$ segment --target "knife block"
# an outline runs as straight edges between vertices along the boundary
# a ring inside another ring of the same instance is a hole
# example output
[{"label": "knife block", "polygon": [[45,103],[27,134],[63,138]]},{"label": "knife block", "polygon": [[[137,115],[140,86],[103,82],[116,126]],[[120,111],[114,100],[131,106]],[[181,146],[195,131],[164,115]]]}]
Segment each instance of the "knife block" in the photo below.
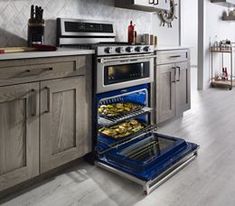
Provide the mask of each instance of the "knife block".
[{"label": "knife block", "polygon": [[28,26],[28,46],[30,47],[34,44],[43,44],[44,42],[44,38],[45,24],[41,23],[29,23]]}]

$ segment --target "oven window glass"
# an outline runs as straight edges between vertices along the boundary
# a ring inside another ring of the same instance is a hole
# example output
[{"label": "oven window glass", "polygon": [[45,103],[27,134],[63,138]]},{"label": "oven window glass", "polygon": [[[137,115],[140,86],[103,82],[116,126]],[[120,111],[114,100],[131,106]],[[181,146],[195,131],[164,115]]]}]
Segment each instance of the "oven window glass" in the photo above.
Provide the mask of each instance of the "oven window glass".
[{"label": "oven window glass", "polygon": [[105,66],[104,69],[104,84],[107,85],[113,84],[130,81],[139,79],[146,78],[150,76],[150,62],[144,62],[142,63],[137,63],[121,65]]}]

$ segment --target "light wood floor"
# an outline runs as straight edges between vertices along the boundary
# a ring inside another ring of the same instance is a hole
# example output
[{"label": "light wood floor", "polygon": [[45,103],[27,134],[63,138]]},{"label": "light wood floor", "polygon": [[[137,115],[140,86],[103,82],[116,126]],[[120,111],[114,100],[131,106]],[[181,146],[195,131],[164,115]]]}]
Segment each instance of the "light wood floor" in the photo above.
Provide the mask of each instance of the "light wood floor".
[{"label": "light wood floor", "polygon": [[168,181],[161,186],[148,196],[143,196],[141,187],[131,182],[103,170],[90,165],[82,161],[80,165],[61,175],[51,179],[40,186],[4,204],[4,206],[29,206],[33,205],[40,206],[98,206],[129,206],[133,205],[138,206],[235,206],[235,89],[231,91],[216,89],[210,89],[202,92],[198,92],[193,88],[193,94],[192,109],[185,113],[183,117],[168,124],[160,129],[160,132],[181,137],[201,145],[198,158]]}]

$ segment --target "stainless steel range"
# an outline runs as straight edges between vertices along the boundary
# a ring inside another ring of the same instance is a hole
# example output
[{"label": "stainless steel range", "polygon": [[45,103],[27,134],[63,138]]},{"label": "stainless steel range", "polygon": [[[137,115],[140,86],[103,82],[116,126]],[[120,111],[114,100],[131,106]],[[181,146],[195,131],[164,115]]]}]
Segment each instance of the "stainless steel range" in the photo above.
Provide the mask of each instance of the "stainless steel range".
[{"label": "stainless steel range", "polygon": [[[154,57],[153,48],[149,46],[142,46],[140,45],[135,47],[133,46],[111,46],[107,47],[103,46],[98,48],[97,53],[96,66],[97,64],[97,93],[101,93],[134,86],[142,84],[149,83],[153,82],[154,78],[153,79]],[[106,56],[105,54],[105,50],[111,50]],[[142,53],[136,51],[136,47],[138,50],[142,50]],[[122,55],[119,54],[122,53]]]},{"label": "stainless steel range", "polygon": [[109,22],[67,19],[57,19],[58,36],[57,40],[58,46],[74,46],[82,48],[91,48],[96,50],[96,54],[94,58],[93,83],[94,87],[93,106],[93,142],[96,165],[133,181],[143,186],[145,194],[149,194],[154,189],[194,159],[197,155],[198,145],[186,141],[180,138],[172,137],[157,133],[157,125],[151,125],[152,120],[157,111],[152,112],[156,106],[151,104],[151,88],[154,81],[154,61],[156,57],[154,53],[154,48],[149,45],[131,45],[121,42],[115,42],[115,34],[113,24]]},{"label": "stainless steel range", "polygon": [[125,42],[115,42],[115,34],[113,24],[109,22],[99,21],[94,21],[70,19],[57,19],[58,36],[57,41],[58,46],[75,47],[96,49],[96,58],[95,60],[97,71],[96,70],[97,78],[96,83],[97,93],[101,93],[114,90],[133,86],[141,84],[153,82],[154,54],[154,47],[149,45],[130,45]]}]

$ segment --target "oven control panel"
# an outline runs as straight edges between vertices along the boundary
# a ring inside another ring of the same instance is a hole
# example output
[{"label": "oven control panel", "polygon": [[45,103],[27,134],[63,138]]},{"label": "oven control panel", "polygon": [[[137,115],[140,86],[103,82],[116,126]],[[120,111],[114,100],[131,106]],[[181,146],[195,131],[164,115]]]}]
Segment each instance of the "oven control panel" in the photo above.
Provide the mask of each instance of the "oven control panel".
[{"label": "oven control panel", "polygon": [[154,52],[154,46],[150,45],[115,45],[107,45],[105,46],[98,46],[97,49],[97,56],[109,56],[127,54],[132,54],[145,53],[149,53]]}]

